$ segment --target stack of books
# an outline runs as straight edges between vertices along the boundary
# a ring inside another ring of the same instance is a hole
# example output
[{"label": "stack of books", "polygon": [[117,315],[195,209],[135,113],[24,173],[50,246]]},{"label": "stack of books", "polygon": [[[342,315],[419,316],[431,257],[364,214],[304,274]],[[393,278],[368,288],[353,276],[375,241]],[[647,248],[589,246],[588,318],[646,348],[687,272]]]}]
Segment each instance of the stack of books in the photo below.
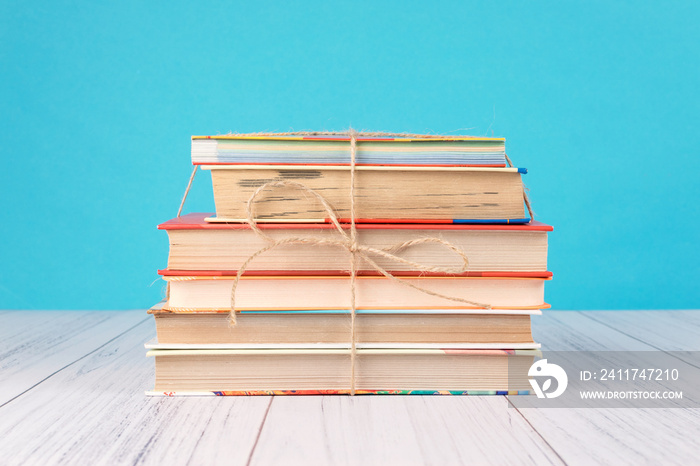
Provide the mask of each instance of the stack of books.
[{"label": "stack of books", "polygon": [[[216,213],[190,213],[158,225],[169,234],[170,247],[167,268],[159,271],[168,286],[167,299],[150,309],[156,321],[157,339],[146,345],[157,366],[153,395],[326,394],[487,394],[522,393],[530,390],[526,373],[539,352],[531,332],[531,317],[549,307],[544,301],[544,283],[552,277],[547,268],[547,235],[552,227],[528,218],[524,208],[522,176],[527,170],[508,166],[502,138],[358,135],[355,144],[354,191],[350,189],[351,139],[347,134],[316,135],[240,135],[192,137],[192,163],[211,172]],[[342,244],[352,228],[351,191],[353,195],[356,245],[383,251],[402,260],[378,253],[356,258],[356,280],[350,280],[351,253]],[[235,289],[236,323],[230,323],[233,285],[240,268],[263,247],[290,237],[310,240],[278,245],[251,260]],[[332,213],[299,184],[318,193],[334,209]],[[468,256],[468,267],[459,273],[444,272],[462,267],[464,259],[444,242]],[[329,218],[338,216],[344,236]],[[355,316],[352,320],[351,288],[355,296]],[[266,188],[269,182],[294,182]],[[251,213],[259,231],[248,224]],[[383,276],[381,268],[399,280]],[[395,245],[416,241],[397,250]],[[442,243],[425,240],[437,237]]]}]

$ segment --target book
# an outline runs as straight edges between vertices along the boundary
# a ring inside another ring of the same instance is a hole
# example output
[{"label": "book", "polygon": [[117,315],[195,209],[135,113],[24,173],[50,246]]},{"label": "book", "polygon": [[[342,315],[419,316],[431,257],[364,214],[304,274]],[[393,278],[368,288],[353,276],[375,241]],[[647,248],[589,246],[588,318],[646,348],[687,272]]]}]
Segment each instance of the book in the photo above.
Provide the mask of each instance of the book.
[{"label": "book", "polygon": [[[157,226],[169,235],[168,267],[158,272],[168,284],[167,299],[150,309],[158,337],[145,345],[155,362],[156,380],[152,395],[448,394],[529,394],[528,370],[540,352],[531,332],[531,318],[550,306],[544,302],[544,283],[553,276],[547,269],[547,236],[552,227],[528,218],[524,207],[523,168],[512,167],[502,138],[359,135],[352,142],[348,134],[282,135],[192,136],[192,163],[211,173],[216,213],[194,213],[173,219]],[[255,255],[236,286],[235,325],[230,322],[234,281],[244,263]],[[348,245],[351,215],[356,224],[358,252],[353,258]],[[249,201],[257,191],[252,215],[264,235],[247,224]],[[351,258],[355,274],[352,305],[350,269]],[[396,257],[385,257],[366,248],[384,251]],[[269,182],[287,182],[259,190]],[[351,155],[355,165],[351,190]],[[404,283],[385,277],[383,269]],[[331,206],[327,211],[315,193]],[[329,220],[338,216],[340,227]],[[405,284],[430,291],[426,294]],[[453,301],[447,296],[471,301]]]},{"label": "book", "polygon": [[[350,344],[350,311],[345,309],[268,311],[241,311],[237,316],[235,327],[228,324],[228,309],[213,310],[171,309],[163,302],[148,310],[155,318],[158,343],[170,349],[183,345],[193,345],[198,348],[216,346],[228,348],[273,348],[295,346],[299,348],[348,348]],[[414,309],[368,309],[356,311],[356,342],[359,348],[539,348],[531,336],[530,316],[542,313],[537,309],[523,310]]]},{"label": "book", "polygon": [[[295,394],[312,393],[349,393],[351,385],[351,364],[350,351],[345,349],[188,349],[172,350],[152,349],[146,354],[155,359],[155,387],[152,393],[163,394],[212,393],[222,395]],[[357,349],[355,363],[355,388],[361,393],[404,393],[408,392],[451,393],[465,393],[527,392],[530,388],[527,373],[539,351],[533,350],[458,350],[424,349]]]},{"label": "book", "polygon": [[[366,246],[383,249],[408,240],[429,237],[438,237],[462,249],[469,258],[469,269],[464,276],[509,276],[552,277],[547,270],[547,234],[553,227],[536,221],[524,225],[416,224],[357,224],[358,243]],[[247,224],[233,223],[210,223],[205,221],[209,213],[193,213],[161,223],[158,228],[167,232],[170,244],[167,268],[158,272],[163,276],[176,275],[184,276],[201,275],[234,275],[245,260],[268,243],[257,235]],[[349,255],[344,249],[332,246],[286,245],[271,250],[255,259],[249,266],[246,275],[348,275]],[[436,267],[457,267],[461,265],[461,259],[438,244],[420,244],[397,253],[403,258]],[[339,238],[333,224],[259,224],[260,228],[274,239],[295,236],[323,238]],[[376,257],[377,263],[396,276],[427,275],[398,262]],[[377,275],[372,267],[358,260],[358,275]]]},{"label": "book", "polygon": [[[236,310],[318,310],[347,308],[351,306],[350,295],[350,278],[345,276],[247,276],[243,275],[236,289]],[[402,277],[403,282],[440,294],[488,304],[497,309],[540,309],[548,307],[544,302],[544,279],[537,278],[424,277]],[[357,309],[447,309],[482,308],[468,303],[459,302],[424,293],[382,276],[360,276],[355,280],[355,301]],[[234,276],[165,276],[165,280],[169,283],[169,295],[167,307],[172,310],[225,310],[230,308]]]},{"label": "book", "polygon": [[[350,164],[349,136],[345,135],[313,136],[285,136],[223,135],[221,136],[192,136],[191,152],[193,164],[276,164],[281,163],[311,165]],[[505,167],[505,138],[495,138],[456,136],[432,137],[367,137],[359,136],[357,140],[356,164],[361,165],[444,165]]]},{"label": "book", "polygon": [[[521,176],[527,170],[518,168],[454,167],[358,166],[355,175],[355,222],[383,223],[394,222],[412,223],[416,220],[438,220],[453,223],[526,223],[530,220],[525,218],[523,186]],[[258,188],[272,181],[287,181],[299,183],[323,196],[332,207],[337,217],[350,218],[350,170],[348,166],[253,165],[203,165],[202,169],[211,171],[216,214],[210,221],[246,221],[248,201]],[[331,216],[314,196],[293,186],[262,190],[255,203],[255,217],[257,222],[323,222]]]}]

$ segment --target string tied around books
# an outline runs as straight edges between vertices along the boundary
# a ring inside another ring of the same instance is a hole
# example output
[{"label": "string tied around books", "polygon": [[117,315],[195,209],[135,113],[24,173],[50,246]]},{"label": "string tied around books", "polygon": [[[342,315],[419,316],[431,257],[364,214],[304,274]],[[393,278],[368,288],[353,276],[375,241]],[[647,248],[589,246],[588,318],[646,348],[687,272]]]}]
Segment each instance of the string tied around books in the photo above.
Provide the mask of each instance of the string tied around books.
[{"label": "string tied around books", "polygon": [[[250,135],[261,136],[317,136],[346,134],[350,141],[350,221],[349,232],[342,227],[334,209],[322,195],[300,183],[291,181],[271,181],[257,188],[248,200],[246,208],[246,221],[254,233],[266,241],[268,245],[260,249],[247,258],[238,270],[232,286],[229,319],[230,325],[236,326],[236,291],[241,278],[250,264],[259,256],[275,248],[285,245],[308,245],[341,247],[348,251],[350,258],[351,372],[351,381],[350,394],[355,395],[356,337],[356,282],[358,259],[370,266],[380,274],[400,285],[408,287],[429,295],[485,309],[491,309],[491,304],[478,302],[459,297],[445,295],[416,285],[406,280],[396,277],[375,261],[371,256],[379,257],[407,265],[415,271],[453,274],[459,274],[468,271],[469,261],[464,251],[447,241],[434,237],[419,238],[402,242],[387,248],[374,248],[360,244],[357,239],[355,204],[355,185],[357,142],[358,136],[371,137],[441,137],[401,133],[363,132],[350,129],[345,132],[302,132],[280,133],[255,133]],[[264,233],[258,226],[255,217],[255,202],[264,191],[278,188],[292,188],[311,195],[322,205],[339,236],[338,239],[295,236],[275,239]],[[396,254],[401,251],[417,245],[430,243],[441,245],[461,259],[461,265],[456,267],[442,267],[427,265],[406,259]],[[178,212],[179,218],[197,170],[195,165]],[[533,213],[525,191],[524,199],[532,219]],[[512,166],[510,159],[506,157],[508,164]]]}]

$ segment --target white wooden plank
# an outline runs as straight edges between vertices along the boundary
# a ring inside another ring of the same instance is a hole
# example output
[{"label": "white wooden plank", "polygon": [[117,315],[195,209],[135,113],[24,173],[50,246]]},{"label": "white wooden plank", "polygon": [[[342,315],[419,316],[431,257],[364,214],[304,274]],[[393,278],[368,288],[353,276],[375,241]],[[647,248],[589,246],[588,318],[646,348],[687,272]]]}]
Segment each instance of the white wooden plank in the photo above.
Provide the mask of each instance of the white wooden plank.
[{"label": "white wooden plank", "polygon": [[271,399],[264,397],[148,398],[143,392],[152,388],[154,380],[153,360],[145,357],[143,343],[153,337],[152,324],[141,324],[82,360],[64,369],[0,409],[0,448],[3,464],[208,464],[216,463],[246,464]]},{"label": "white wooden plank", "polygon": [[330,397],[311,396],[307,397],[278,397],[274,399],[251,461],[252,465],[279,464],[459,464],[471,463],[561,464],[560,460],[515,410],[507,409],[507,402],[503,396],[479,397],[422,396],[384,396]]},{"label": "white wooden plank", "polygon": [[583,315],[606,326],[614,328],[628,336],[643,342],[657,350],[668,351],[674,351],[673,356],[698,368],[697,358],[692,355],[683,352],[700,350],[700,311],[693,311],[592,311],[582,312]]},{"label": "white wooden plank", "polygon": [[[700,409],[518,409],[533,427],[539,432],[559,455],[569,464],[651,464],[655,463],[674,464],[696,464],[700,445]],[[547,350],[652,350],[655,349],[637,339],[614,330],[615,325],[604,325],[577,312],[550,312],[533,321],[534,332]]]},{"label": "white wooden plank", "polygon": [[[0,447],[4,463],[191,464],[246,463],[252,451],[252,463],[398,463],[556,463],[559,455],[570,464],[662,462],[695,463],[700,449],[700,410],[674,409],[621,410],[607,409],[522,409],[526,423],[517,410],[505,407],[504,397],[277,397],[272,404],[268,397],[175,398],[145,398],[142,392],[153,387],[153,361],[144,357],[143,343],[154,335],[150,320],[73,364],[74,359],[48,373],[59,372],[0,409]],[[665,316],[648,315],[636,329],[634,319],[641,316],[612,316],[603,324],[581,313],[548,313],[533,320],[534,333],[546,350],[652,350],[643,340],[659,347],[674,340],[670,332],[680,331],[677,343],[684,342],[683,331],[697,315]],[[74,351],[68,341],[87,337],[105,343],[111,333],[104,324],[100,331],[87,329],[53,345],[49,342],[35,355],[53,365],[62,345]],[[0,319],[0,343],[23,329],[15,320],[9,332],[5,314]],[[32,346],[21,342],[31,336],[28,332],[12,344],[32,356]],[[652,339],[654,328],[662,338]],[[624,335],[614,329],[625,326]],[[681,326],[672,319],[679,319],[687,325]],[[268,407],[267,420],[260,432]],[[602,313],[596,319],[607,319]]]},{"label": "white wooden plank", "polygon": [[19,311],[3,314],[0,319],[0,406],[25,391],[56,371],[95,350],[109,340],[148,318],[146,311]]},{"label": "white wooden plank", "polygon": [[533,409],[519,410],[527,419],[568,464],[574,465],[601,464],[696,464],[700,447],[698,436],[698,427],[700,420],[699,410],[687,409]]},{"label": "white wooden plank", "polygon": [[651,349],[648,345],[636,339],[627,336],[612,328],[597,324],[580,312],[572,311],[545,311],[542,316],[536,316],[532,318],[532,327],[534,340],[542,344],[542,351],[609,351],[619,350],[642,351]]},{"label": "white wooden plank", "polygon": [[700,351],[700,310],[690,311],[588,311],[581,314],[606,326],[615,328],[621,333],[642,341],[647,344],[659,350],[668,351]]}]

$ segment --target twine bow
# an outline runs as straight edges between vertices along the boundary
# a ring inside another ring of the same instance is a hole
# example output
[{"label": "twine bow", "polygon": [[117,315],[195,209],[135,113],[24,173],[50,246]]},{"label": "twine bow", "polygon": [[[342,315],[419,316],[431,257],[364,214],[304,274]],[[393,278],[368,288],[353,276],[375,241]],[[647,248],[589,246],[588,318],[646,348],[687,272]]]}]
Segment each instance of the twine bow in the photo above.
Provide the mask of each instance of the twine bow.
[{"label": "twine bow", "polygon": [[[251,196],[247,204],[247,222],[252,230],[269,244],[251,255],[239,268],[233,283],[231,294],[231,308],[229,319],[231,325],[236,325],[235,297],[238,284],[250,263],[259,256],[279,246],[300,244],[326,246],[334,246],[344,248],[350,255],[351,365],[351,396],[355,393],[356,326],[355,328],[356,308],[356,279],[358,257],[382,275],[401,285],[409,287],[429,295],[486,309],[492,309],[490,304],[477,302],[458,297],[449,296],[420,287],[408,281],[397,278],[377,263],[371,256],[377,256],[407,265],[418,271],[458,274],[468,271],[468,257],[461,249],[446,241],[438,238],[423,238],[406,241],[385,249],[372,248],[358,243],[355,222],[355,162],[358,131],[350,129],[347,133],[350,139],[351,158],[350,165],[350,224],[349,233],[342,228],[333,208],[322,195],[300,183],[289,181],[273,181],[260,186]],[[326,211],[339,236],[337,239],[314,238],[293,236],[280,239],[273,239],[262,231],[257,225],[254,213],[255,201],[264,190],[283,187],[294,188],[312,195],[317,199]],[[438,267],[426,265],[402,258],[394,253],[413,246],[428,243],[434,243],[443,246],[463,260],[460,267]]]}]

